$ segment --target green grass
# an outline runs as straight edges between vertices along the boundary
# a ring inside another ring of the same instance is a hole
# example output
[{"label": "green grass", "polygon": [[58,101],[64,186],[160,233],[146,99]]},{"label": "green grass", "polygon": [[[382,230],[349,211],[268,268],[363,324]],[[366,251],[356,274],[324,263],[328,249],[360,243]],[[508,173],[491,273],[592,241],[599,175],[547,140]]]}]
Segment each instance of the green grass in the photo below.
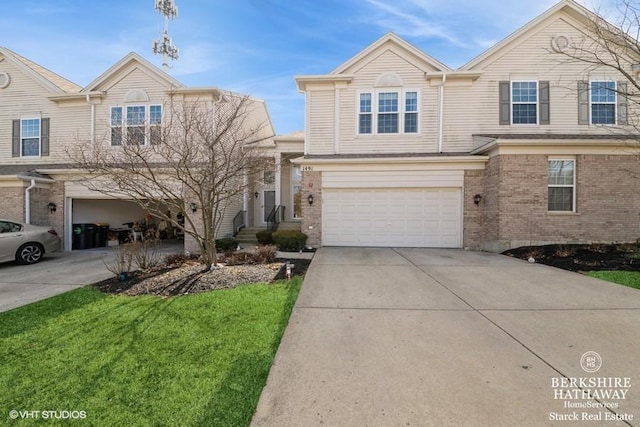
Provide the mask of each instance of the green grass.
[{"label": "green grass", "polygon": [[[190,426],[240,426],[249,424],[302,281],[298,276],[288,283],[247,285],[238,288],[164,299],[150,296],[136,297],[105,295],[89,286],[24,307],[0,314],[0,421],[9,421],[9,411],[86,411],[86,418],[73,422],[78,425],[141,426],[171,425]],[[10,425],[33,425],[34,419],[10,421]],[[68,425],[70,421],[47,419],[45,425]]]},{"label": "green grass", "polygon": [[637,289],[640,289],[640,272],[622,271],[592,271],[587,274],[592,277],[616,283]]}]

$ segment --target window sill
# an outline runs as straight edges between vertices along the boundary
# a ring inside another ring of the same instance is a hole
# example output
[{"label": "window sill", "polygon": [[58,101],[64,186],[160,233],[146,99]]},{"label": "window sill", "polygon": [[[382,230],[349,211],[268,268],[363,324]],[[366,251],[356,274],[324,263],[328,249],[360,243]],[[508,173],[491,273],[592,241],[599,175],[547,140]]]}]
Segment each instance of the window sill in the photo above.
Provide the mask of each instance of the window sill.
[{"label": "window sill", "polygon": [[578,212],[562,211],[548,211],[545,213],[549,216],[579,216],[582,214]]}]

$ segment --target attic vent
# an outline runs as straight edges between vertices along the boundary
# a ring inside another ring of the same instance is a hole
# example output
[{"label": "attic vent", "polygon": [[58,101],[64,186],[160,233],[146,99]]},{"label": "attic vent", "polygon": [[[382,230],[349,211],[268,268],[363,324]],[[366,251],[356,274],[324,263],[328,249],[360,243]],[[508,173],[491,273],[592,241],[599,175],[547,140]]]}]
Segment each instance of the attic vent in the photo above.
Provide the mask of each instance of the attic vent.
[{"label": "attic vent", "polygon": [[124,100],[125,103],[140,102],[148,102],[149,98],[147,94],[144,90],[140,89],[133,89],[129,91],[126,93]]},{"label": "attic vent", "polygon": [[569,40],[566,36],[562,35],[552,37],[551,42],[551,46],[554,51],[558,53],[560,53],[566,51],[569,46]]},{"label": "attic vent", "polygon": [[393,73],[387,73],[379,76],[375,83],[375,87],[398,87],[403,86],[403,82],[401,78],[397,75]]},{"label": "attic vent", "polygon": [[0,89],[3,89],[9,86],[10,82],[10,77],[8,73],[4,72],[0,72]]}]

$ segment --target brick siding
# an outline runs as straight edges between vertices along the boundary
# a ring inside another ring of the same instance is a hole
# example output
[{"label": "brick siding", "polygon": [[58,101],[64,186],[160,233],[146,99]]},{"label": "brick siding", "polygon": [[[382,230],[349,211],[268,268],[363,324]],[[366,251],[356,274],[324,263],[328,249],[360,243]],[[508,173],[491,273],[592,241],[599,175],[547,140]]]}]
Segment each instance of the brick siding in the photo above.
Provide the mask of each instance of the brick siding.
[{"label": "brick siding", "polygon": [[[302,205],[302,222],[301,231],[308,236],[307,244],[318,248],[322,243],[322,177],[321,172],[314,172],[306,171],[302,173],[301,189]],[[314,199],[313,205],[310,206],[307,200],[310,193]]]}]

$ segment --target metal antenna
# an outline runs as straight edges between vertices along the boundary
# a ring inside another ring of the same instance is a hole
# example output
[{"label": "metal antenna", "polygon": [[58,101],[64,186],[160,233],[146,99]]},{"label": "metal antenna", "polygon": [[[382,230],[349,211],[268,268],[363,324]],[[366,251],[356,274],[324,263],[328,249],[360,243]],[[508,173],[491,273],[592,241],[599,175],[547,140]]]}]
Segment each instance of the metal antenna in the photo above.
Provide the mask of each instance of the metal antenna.
[{"label": "metal antenna", "polygon": [[160,39],[153,42],[153,50],[154,54],[162,54],[163,58],[162,66],[166,69],[170,68],[168,63],[168,59],[174,60],[178,60],[178,49],[174,46],[173,46],[171,38],[168,33],[169,19],[174,19],[178,14],[178,9],[173,0],[155,0],[155,9],[159,11],[164,17],[164,30]]}]

